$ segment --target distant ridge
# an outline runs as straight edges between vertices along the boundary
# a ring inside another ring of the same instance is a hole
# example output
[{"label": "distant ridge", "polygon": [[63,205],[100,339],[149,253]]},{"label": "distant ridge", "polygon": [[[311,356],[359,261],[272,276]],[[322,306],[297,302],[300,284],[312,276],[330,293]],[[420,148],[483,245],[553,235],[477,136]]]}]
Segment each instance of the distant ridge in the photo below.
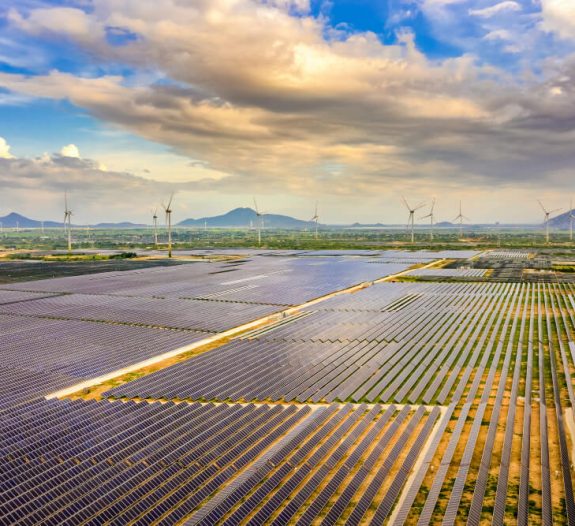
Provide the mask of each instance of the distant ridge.
[{"label": "distant ridge", "polygon": [[[42,228],[42,221],[38,220],[34,220],[14,212],[0,218],[3,228]],[[63,223],[60,223],[52,221],[44,221],[43,223],[44,227],[48,228],[63,227]]]},{"label": "distant ridge", "polygon": [[[13,212],[0,218],[0,222],[3,228],[21,228],[25,229],[30,228],[42,228],[42,224],[46,228],[63,228],[63,222],[45,221],[31,219],[20,214]],[[91,226],[94,228],[119,228],[123,229],[136,228],[145,228],[147,225],[128,222],[120,222],[116,223],[101,223]],[[82,226],[75,225],[71,225],[77,228]]]},{"label": "distant ridge", "polygon": [[[190,218],[180,222],[177,226],[196,226],[200,227],[206,225],[209,227],[230,227],[243,228],[251,226],[256,227],[260,219],[252,208],[236,208],[222,215],[194,219]],[[315,228],[315,222],[300,220],[286,215],[270,214],[263,214],[264,227],[286,229],[294,229]]]},{"label": "distant ridge", "polygon": [[148,225],[129,222],[120,222],[116,223],[99,223],[92,226],[95,228],[119,228],[123,229],[138,228],[146,228]]}]

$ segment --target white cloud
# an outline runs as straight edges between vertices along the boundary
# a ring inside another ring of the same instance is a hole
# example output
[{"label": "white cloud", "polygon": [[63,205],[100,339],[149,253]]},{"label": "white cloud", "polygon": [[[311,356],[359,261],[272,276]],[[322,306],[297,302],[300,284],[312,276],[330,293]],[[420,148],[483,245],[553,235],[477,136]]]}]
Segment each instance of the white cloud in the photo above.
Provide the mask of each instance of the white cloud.
[{"label": "white cloud", "polygon": [[77,146],[73,144],[69,144],[61,148],[60,153],[63,157],[76,158],[80,158],[80,154],[79,150]]},{"label": "white cloud", "polygon": [[10,147],[6,141],[3,137],[0,137],[0,159],[11,159],[14,157],[13,156],[10,152]]},{"label": "white cloud", "polygon": [[541,0],[542,21],[541,26],[544,31],[554,33],[564,39],[575,39],[575,2],[572,0]]},{"label": "white cloud", "polygon": [[521,11],[522,9],[521,5],[515,1],[511,0],[506,0],[499,3],[485,8],[477,9],[470,9],[469,14],[473,16],[477,16],[483,18],[490,18],[502,13],[510,12],[514,12]]},{"label": "white cloud", "polygon": [[505,41],[512,40],[513,36],[511,32],[505,29],[499,29],[491,31],[484,36],[483,39],[489,41],[494,41],[501,40]]}]

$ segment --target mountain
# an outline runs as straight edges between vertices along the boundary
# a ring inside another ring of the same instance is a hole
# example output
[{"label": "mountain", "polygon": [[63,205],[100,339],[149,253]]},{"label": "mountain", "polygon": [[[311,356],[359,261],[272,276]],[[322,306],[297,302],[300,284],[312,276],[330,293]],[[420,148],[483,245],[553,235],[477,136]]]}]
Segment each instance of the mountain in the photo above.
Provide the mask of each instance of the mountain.
[{"label": "mountain", "polygon": [[[45,228],[62,228],[64,223],[60,222],[35,220],[28,218],[20,214],[13,212],[3,217],[0,217],[0,222],[3,228],[20,228],[24,229],[37,228],[42,228],[42,223]],[[147,226],[143,224],[137,224],[130,222],[120,222],[116,223],[101,223],[92,226],[95,228],[110,229],[118,228],[121,229],[140,228],[144,228]],[[77,225],[72,225],[73,227],[77,227]]]},{"label": "mountain", "polygon": [[[42,221],[30,219],[26,217],[13,212],[3,217],[0,217],[0,222],[4,228],[42,228]],[[51,228],[62,227],[64,223],[60,223],[51,221],[44,221],[44,227]]]},{"label": "mountain", "polygon": [[[575,215],[575,210],[571,210],[573,211],[568,211],[564,213],[550,219],[549,224],[550,227],[562,230],[566,230],[570,228],[570,214]],[[574,225],[575,227],[575,222]]]},{"label": "mountain", "polygon": [[93,226],[94,228],[111,229],[117,228],[122,229],[141,228],[145,228],[148,226],[144,224],[138,224],[130,222],[119,222],[117,223],[99,223]]},{"label": "mountain", "polygon": [[[251,226],[257,226],[259,219],[255,211],[250,208],[237,208],[222,215],[195,219],[187,219],[179,223],[178,226],[193,226],[202,227],[206,225],[209,227],[236,227],[243,228]],[[291,229],[298,229],[311,228],[315,227],[315,222],[300,220],[289,216],[274,214],[263,214],[264,227],[268,228]]]},{"label": "mountain", "polygon": [[349,224],[349,228],[379,228],[384,226],[382,223],[366,224],[356,222],[350,225]]}]

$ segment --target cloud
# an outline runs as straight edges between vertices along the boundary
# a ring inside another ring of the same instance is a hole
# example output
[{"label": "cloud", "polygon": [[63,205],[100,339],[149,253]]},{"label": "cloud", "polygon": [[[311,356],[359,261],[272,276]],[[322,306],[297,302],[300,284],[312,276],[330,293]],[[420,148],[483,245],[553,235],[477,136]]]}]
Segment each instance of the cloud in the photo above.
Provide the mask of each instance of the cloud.
[{"label": "cloud", "polygon": [[561,38],[570,40],[575,39],[575,3],[570,0],[541,0],[542,21],[541,26],[544,30],[556,34]]},{"label": "cloud", "polygon": [[[62,197],[67,190],[71,196],[77,221],[87,223],[98,218],[102,220],[112,217],[130,219],[141,217],[140,210],[147,210],[150,202],[160,201],[163,196],[184,189],[193,190],[193,184],[175,185],[149,180],[124,172],[104,171],[98,161],[63,156],[56,154],[36,158],[0,157],[0,185],[3,189],[2,196],[3,209],[8,202],[13,209],[36,216],[45,214],[44,218],[56,217],[59,213]],[[35,198],[30,200],[31,193]]]},{"label": "cloud", "polygon": [[64,157],[75,158],[80,158],[80,154],[79,150],[77,146],[73,144],[69,144],[63,147],[62,147],[60,151],[60,155]]},{"label": "cloud", "polygon": [[4,138],[0,137],[0,159],[9,159],[13,158],[13,156],[10,152],[10,147]]},{"label": "cloud", "polygon": [[[271,194],[307,197],[320,194],[341,199],[351,195],[366,197],[411,187],[432,193],[438,186],[455,192],[516,186],[518,182],[540,188],[574,160],[571,144],[575,134],[575,93],[569,82],[575,68],[568,59],[545,62],[538,77],[523,69],[520,79],[468,52],[445,59],[430,59],[417,47],[414,33],[400,30],[394,43],[383,44],[373,32],[335,33],[323,17],[313,17],[306,1],[200,0],[191,3],[158,0],[153,4],[128,0],[94,0],[90,9],[12,11],[11,28],[41,41],[62,39],[85,52],[88,66],[76,73],[55,70],[33,75],[0,73],[0,86],[19,96],[66,100],[103,121],[160,144],[206,168],[203,177],[180,182],[185,188],[233,194],[258,190]],[[477,38],[485,47],[516,46],[520,28],[500,27],[489,13],[518,11],[507,1],[484,9],[485,2],[471,2]],[[425,0],[424,13],[441,12],[444,19],[459,22],[457,14],[467,15],[471,3],[458,0]],[[83,172],[106,184],[113,184],[114,168],[107,172],[83,166]],[[110,27],[136,37],[117,45],[110,44],[105,35]],[[85,160],[66,157],[58,162],[74,163]],[[147,177],[149,184],[162,184]],[[524,12],[513,15],[523,20]]]},{"label": "cloud", "polygon": [[469,14],[473,16],[484,18],[490,18],[498,15],[502,13],[505,13],[521,11],[522,9],[521,5],[517,2],[512,0],[507,0],[485,8],[477,9],[469,9]]},{"label": "cloud", "polygon": [[505,29],[500,29],[491,31],[484,36],[483,39],[489,41],[495,41],[499,40],[506,41],[511,40],[514,38],[513,34],[509,31]]}]

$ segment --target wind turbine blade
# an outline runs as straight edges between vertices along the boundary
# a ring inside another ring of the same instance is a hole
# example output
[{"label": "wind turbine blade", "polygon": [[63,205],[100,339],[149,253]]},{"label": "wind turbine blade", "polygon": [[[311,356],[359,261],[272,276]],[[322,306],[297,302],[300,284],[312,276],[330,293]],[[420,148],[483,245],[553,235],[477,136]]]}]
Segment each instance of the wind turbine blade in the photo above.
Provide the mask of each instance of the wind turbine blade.
[{"label": "wind turbine blade", "polygon": [[173,201],[174,194],[173,192],[170,196],[170,198],[168,202],[167,208],[170,208],[171,206],[172,201]]},{"label": "wind turbine blade", "polygon": [[256,215],[260,216],[258,206],[255,197],[253,199],[254,206],[256,213]]},{"label": "wind turbine blade", "polygon": [[561,208],[557,208],[557,209],[552,210],[549,212],[547,213],[550,215],[554,213],[558,212],[562,210]]},{"label": "wind turbine blade", "polygon": [[400,196],[402,197],[402,200],[405,206],[408,210],[412,210],[411,209],[407,201],[404,196]]},{"label": "wind turbine blade", "polygon": [[537,201],[539,204],[541,208],[544,212],[546,214],[548,213],[543,204],[538,198]]}]

